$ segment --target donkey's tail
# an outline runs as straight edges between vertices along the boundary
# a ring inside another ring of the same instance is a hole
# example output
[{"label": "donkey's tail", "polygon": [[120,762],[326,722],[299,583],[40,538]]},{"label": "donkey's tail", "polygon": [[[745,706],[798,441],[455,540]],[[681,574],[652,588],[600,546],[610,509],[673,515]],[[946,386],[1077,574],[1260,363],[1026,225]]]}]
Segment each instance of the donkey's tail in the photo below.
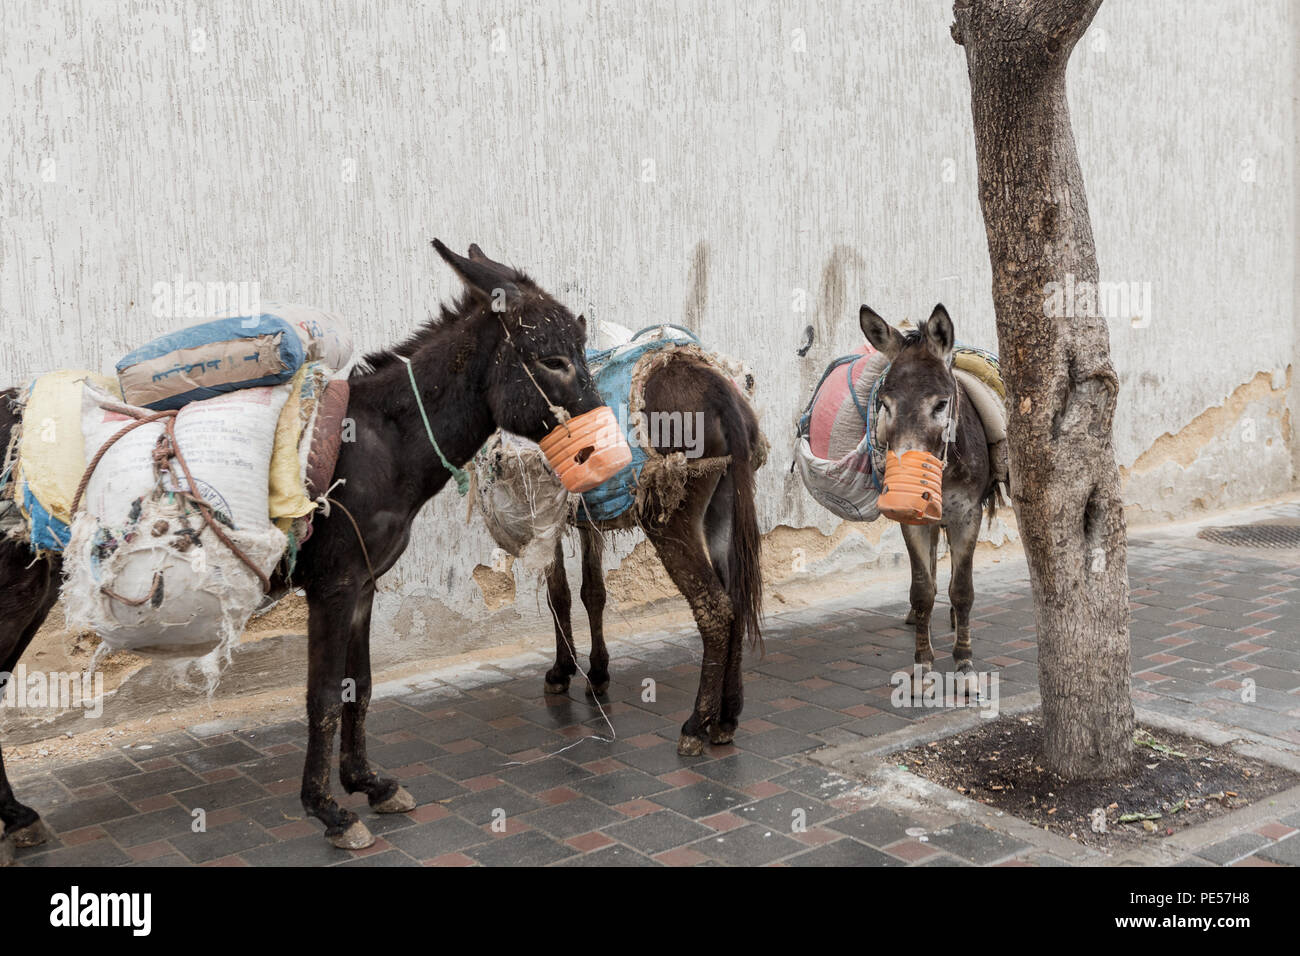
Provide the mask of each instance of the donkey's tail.
[{"label": "donkey's tail", "polygon": [[733,486],[727,589],[733,612],[732,640],[747,639],[753,644],[761,644],[762,595],[761,543],[756,510],[755,471],[765,459],[765,444],[754,412],[735,387],[728,382],[721,408],[722,420],[732,460],[727,470]]}]

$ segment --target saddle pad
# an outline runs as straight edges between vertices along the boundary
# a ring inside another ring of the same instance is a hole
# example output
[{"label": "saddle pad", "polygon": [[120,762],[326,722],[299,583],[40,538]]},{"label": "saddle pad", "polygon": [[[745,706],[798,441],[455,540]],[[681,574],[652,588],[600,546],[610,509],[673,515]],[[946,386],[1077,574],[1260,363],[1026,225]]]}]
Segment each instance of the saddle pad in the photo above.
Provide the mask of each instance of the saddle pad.
[{"label": "saddle pad", "polygon": [[349,386],[345,379],[331,378],[328,366],[323,361],[303,365],[290,387],[291,393],[278,422],[271,466],[269,510],[270,516],[282,530],[288,533],[294,520],[308,518],[317,507],[316,499],[326,492],[331,481],[343,438],[342,431],[349,398]]},{"label": "saddle pad", "polygon": [[341,447],[343,422],[346,415],[349,398],[349,385],[347,380],[337,379],[329,382],[319,402],[312,430],[307,462],[306,485],[308,494],[314,498],[326,493],[332,480]]}]

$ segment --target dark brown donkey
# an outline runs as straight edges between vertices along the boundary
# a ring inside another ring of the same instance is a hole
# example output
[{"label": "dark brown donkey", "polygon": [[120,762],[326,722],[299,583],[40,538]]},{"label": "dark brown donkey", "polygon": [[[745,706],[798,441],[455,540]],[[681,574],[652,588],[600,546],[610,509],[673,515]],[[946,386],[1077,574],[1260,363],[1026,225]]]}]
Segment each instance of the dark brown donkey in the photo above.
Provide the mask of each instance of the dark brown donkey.
[{"label": "dark brown donkey", "polygon": [[[946,532],[951,555],[950,603],[955,638],[953,656],[958,672],[973,671],[969,618],[974,596],[972,573],[973,556],[983,512],[992,515],[996,502],[996,487],[990,465],[987,438],[977,410],[951,372],[951,360],[955,342],[954,325],[942,304],[918,328],[905,333],[891,326],[864,304],[859,315],[861,329],[869,342],[891,361],[880,387],[875,443],[899,453],[918,448],[943,459],[945,444],[949,445],[942,486],[942,518],[937,525],[901,525],[910,560],[912,576],[908,622],[915,624],[915,663],[928,671],[935,661],[930,638],[930,621],[936,593],[937,550],[940,528]],[[954,407],[958,418],[955,432],[944,433]]]},{"label": "dark brown donkey", "polygon": [[[585,323],[520,272],[493,268],[455,254],[436,240],[433,245],[467,285],[466,295],[394,349],[369,355],[352,375],[349,415],[355,423],[355,441],[343,444],[334,477],[345,481],[333,495],[354,517],[377,576],[389,570],[406,548],[415,514],[451,477],[427,436],[419,407],[422,402],[438,445],[452,465],[464,465],[498,426],[537,441],[557,426],[555,408],[577,415],[602,405],[585,362]],[[336,734],[341,734],[340,779],[347,793],[365,792],[375,812],[409,812],[416,803],[397,781],[373,771],[367,759],[364,723],[371,692],[369,637],[374,586],[354,528],[340,508],[316,517],[314,532],[299,555],[293,583],[306,589],[309,606],[307,706],[309,733],[302,788],[304,809],[324,823],[328,839],[336,846],[357,850],[375,840],[356,814],[339,806],[330,792],[330,763]],[[0,672],[11,672],[57,598],[61,583],[58,558],[35,561],[27,548],[5,539],[0,545]],[[47,834],[36,812],[16,800],[0,763],[0,813],[6,841],[18,847],[40,844]],[[12,389],[0,403],[0,448],[5,447],[15,420]],[[407,358],[420,392],[417,399],[403,358]],[[343,693],[348,680],[355,682],[355,695]]]},{"label": "dark brown donkey", "polygon": [[[761,462],[762,438],[754,411],[731,380],[701,360],[686,353],[673,353],[646,378],[644,410],[650,421],[684,421],[686,416],[702,412],[705,429],[701,459],[731,457],[725,468],[688,476],[680,506],[665,510],[654,491],[644,497],[648,504],[633,516],[646,535],[676,587],[688,601],[703,641],[701,675],[693,711],[682,727],[677,753],[700,755],[706,741],[721,745],[733,741],[743,704],[741,661],[744,642],[759,639],[762,590],[759,531],[756,517],[754,470]],[[603,694],[611,681],[602,624],[606,595],[602,563],[602,531],[626,528],[626,523],[599,524],[580,519],[578,525],[582,554],[581,596],[592,631],[588,693]],[[548,597],[555,619],[557,657],[544,682],[547,694],[565,693],[577,668],[571,619],[571,599],[560,541],[548,577]],[[661,455],[686,450],[681,429],[651,429],[670,444],[655,445]]]}]

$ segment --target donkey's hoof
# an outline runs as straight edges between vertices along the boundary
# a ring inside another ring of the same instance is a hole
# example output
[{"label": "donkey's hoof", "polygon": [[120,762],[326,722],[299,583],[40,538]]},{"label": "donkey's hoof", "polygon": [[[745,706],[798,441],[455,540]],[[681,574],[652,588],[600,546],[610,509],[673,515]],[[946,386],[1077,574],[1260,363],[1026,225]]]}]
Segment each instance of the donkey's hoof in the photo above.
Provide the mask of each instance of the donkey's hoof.
[{"label": "donkey's hoof", "polygon": [[956,662],[956,676],[955,689],[959,692],[963,691],[968,700],[974,701],[979,699],[979,680],[972,663],[969,659]]},{"label": "donkey's hoof", "polygon": [[726,730],[712,725],[709,729],[709,739],[711,744],[716,745],[727,745],[734,743],[735,733],[735,728]]},{"label": "donkey's hoof", "polygon": [[0,837],[0,867],[5,867],[12,864],[15,853],[12,840],[8,836]]},{"label": "donkey's hoof", "polygon": [[414,797],[403,787],[399,786],[393,794],[387,798],[371,805],[373,811],[380,814],[397,813],[406,813],[416,808],[417,803]]},{"label": "donkey's hoof", "polygon": [[679,738],[677,753],[682,756],[700,756],[703,752],[705,743],[704,739],[683,734]]},{"label": "donkey's hoof", "polygon": [[327,839],[337,848],[348,850],[359,850],[367,848],[375,843],[375,838],[364,824],[358,820],[349,825],[343,832],[333,835],[327,834]]},{"label": "donkey's hoof", "polygon": [[586,691],[588,696],[601,696],[607,693],[610,684],[610,680],[607,675],[603,680],[589,680]]},{"label": "donkey's hoof", "polygon": [[549,677],[545,680],[544,687],[545,693],[549,695],[558,695],[567,694],[570,686],[570,681],[567,677],[562,682],[552,681]]},{"label": "donkey's hoof", "polygon": [[40,818],[20,829],[5,832],[6,839],[12,839],[14,848],[26,848],[38,846],[45,843],[52,834]]}]

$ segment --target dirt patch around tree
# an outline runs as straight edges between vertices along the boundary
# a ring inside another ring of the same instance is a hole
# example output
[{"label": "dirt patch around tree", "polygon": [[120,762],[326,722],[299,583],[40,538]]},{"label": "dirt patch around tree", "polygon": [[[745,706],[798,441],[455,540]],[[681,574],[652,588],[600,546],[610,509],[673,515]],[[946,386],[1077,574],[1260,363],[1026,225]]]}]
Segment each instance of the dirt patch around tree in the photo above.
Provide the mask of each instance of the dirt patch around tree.
[{"label": "dirt patch around tree", "polygon": [[1142,728],[1136,733],[1132,773],[1112,780],[1069,783],[1044,767],[1041,752],[1041,716],[1036,712],[993,719],[970,731],[893,754],[900,764],[918,775],[1048,831],[1099,848],[1126,847],[1159,841],[1187,828],[1221,816],[1300,783],[1300,776],[1274,765],[1186,735]]}]

